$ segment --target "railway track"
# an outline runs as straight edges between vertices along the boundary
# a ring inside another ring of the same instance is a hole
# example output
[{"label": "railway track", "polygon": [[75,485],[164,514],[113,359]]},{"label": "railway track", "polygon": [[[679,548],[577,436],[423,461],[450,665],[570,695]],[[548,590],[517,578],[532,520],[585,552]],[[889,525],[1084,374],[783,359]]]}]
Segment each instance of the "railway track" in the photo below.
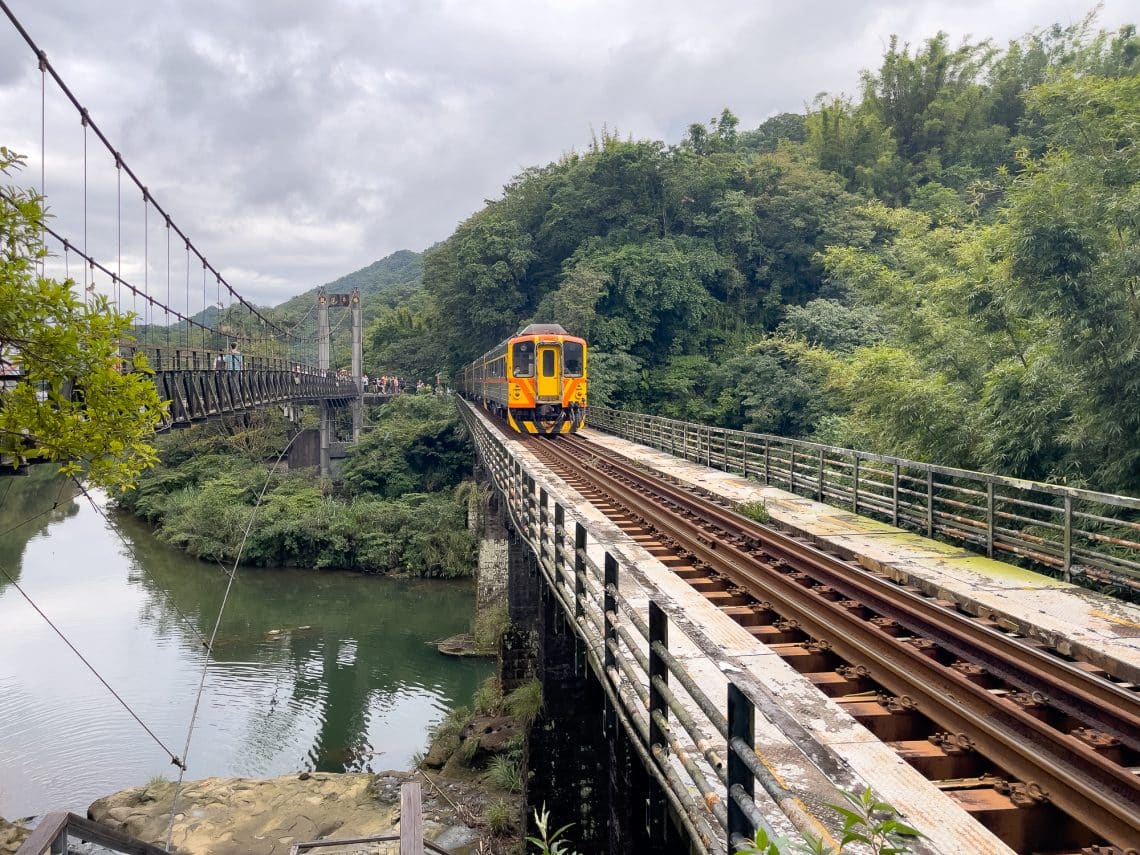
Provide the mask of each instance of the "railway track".
[{"label": "railway track", "polygon": [[581,437],[563,436],[554,441],[531,438],[522,441],[548,466],[693,587],[807,677],[1018,852],[1056,855],[1140,853],[1140,698],[1135,687],[1114,682],[1092,667],[1066,659],[923,595],[775,529],[749,520],[724,506]]}]

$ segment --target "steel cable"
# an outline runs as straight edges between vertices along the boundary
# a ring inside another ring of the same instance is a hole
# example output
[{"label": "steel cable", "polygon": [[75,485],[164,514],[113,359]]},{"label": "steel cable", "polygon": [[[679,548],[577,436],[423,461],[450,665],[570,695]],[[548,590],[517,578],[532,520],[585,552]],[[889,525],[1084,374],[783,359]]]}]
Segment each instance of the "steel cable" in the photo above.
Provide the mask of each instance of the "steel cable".
[{"label": "steel cable", "polygon": [[229,598],[243,552],[258,511],[261,507],[264,496],[281,461],[301,434],[299,431],[289,441],[279,454],[270,470],[254,505],[242,536],[226,586],[215,623],[207,645],[198,688],[189,724],[181,762],[179,765],[180,771],[171,805],[166,841],[166,849],[170,851],[176,814],[177,803],[180,796],[187,766],[186,762],[194,730],[215,640],[220,627],[223,614]]}]

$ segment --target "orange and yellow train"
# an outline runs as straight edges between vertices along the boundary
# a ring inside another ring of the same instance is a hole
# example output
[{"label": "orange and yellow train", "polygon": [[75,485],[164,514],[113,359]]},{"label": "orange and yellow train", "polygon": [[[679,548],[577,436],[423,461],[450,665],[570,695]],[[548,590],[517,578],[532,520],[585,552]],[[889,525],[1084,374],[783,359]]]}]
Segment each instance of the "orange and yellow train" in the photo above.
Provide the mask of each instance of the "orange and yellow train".
[{"label": "orange and yellow train", "polygon": [[457,379],[459,391],[468,399],[480,401],[486,409],[506,419],[514,430],[521,433],[550,435],[575,432],[584,425],[587,400],[587,348],[584,340],[569,334],[558,324],[531,324],[464,368]]}]

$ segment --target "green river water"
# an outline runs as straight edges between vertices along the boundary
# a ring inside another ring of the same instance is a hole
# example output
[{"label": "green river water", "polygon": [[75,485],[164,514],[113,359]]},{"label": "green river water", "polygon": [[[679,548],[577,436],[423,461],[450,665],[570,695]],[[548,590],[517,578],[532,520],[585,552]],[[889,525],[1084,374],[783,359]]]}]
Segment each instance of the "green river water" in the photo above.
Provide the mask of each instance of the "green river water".
[{"label": "green river water", "polygon": [[[405,769],[425,746],[428,728],[454,706],[468,703],[479,682],[491,672],[490,663],[444,658],[428,642],[468,629],[472,599],[470,583],[406,581],[297,569],[240,568],[225,608],[188,753],[188,780],[216,775],[264,777],[302,770],[344,771]],[[161,544],[142,523],[124,515],[112,515],[113,529],[97,510],[41,468],[28,478],[0,477],[0,563],[173,754],[182,756],[204,662],[203,638],[211,633],[228,582],[224,568],[192,559]],[[178,773],[165,752],[99,682],[11,584],[0,575],[0,815],[10,819],[63,808],[83,814],[93,799],[162,775],[172,780]],[[30,523],[19,525],[58,502],[60,506]]]}]

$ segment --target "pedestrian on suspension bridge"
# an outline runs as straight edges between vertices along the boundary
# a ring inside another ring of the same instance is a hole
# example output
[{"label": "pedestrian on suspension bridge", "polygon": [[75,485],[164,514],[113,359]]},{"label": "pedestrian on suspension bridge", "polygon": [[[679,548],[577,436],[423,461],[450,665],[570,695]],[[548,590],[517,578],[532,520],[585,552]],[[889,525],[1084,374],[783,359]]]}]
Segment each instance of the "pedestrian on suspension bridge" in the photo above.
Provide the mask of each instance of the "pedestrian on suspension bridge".
[{"label": "pedestrian on suspension bridge", "polygon": [[241,371],[243,364],[243,356],[236,342],[230,343],[230,352],[225,356],[227,370],[236,371]]}]

